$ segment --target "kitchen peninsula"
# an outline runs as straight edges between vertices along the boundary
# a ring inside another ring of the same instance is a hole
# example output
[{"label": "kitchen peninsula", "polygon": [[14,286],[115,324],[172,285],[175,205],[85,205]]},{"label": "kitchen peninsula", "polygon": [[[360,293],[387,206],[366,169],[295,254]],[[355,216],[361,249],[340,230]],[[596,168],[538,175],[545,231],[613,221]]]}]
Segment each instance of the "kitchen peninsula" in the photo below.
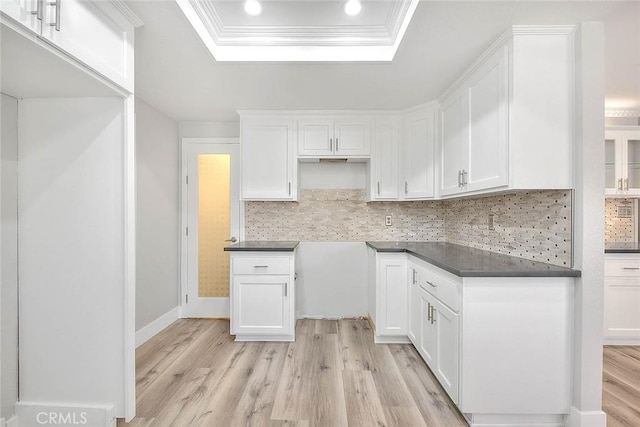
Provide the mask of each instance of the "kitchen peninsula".
[{"label": "kitchen peninsula", "polygon": [[[369,317],[378,343],[412,343],[451,398],[471,424],[515,423],[525,425],[528,419],[542,424],[559,422],[569,409],[570,399],[574,278],[580,276],[580,271],[444,242],[366,242],[368,250],[368,297]],[[231,330],[237,340],[260,341],[295,340],[295,255],[297,242],[247,241],[228,246],[225,250],[231,252]]]}]

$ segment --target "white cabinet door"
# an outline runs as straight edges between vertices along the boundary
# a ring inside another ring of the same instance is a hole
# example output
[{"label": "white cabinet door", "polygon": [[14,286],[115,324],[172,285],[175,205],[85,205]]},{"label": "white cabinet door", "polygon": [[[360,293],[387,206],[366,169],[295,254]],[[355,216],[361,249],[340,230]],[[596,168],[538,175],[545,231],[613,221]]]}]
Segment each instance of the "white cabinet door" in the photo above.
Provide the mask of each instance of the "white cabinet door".
[{"label": "white cabinet door", "polygon": [[274,335],[284,335],[292,333],[292,322],[290,311],[289,287],[291,286],[288,276],[271,276],[247,275],[247,276],[233,276],[232,313],[232,334]]},{"label": "white cabinet door", "polygon": [[468,84],[468,133],[463,134],[465,145],[461,152],[463,169],[463,187],[465,191],[476,191],[508,185],[508,122],[507,75],[507,59],[508,51],[506,47],[499,51],[480,68],[470,80]]},{"label": "white cabinet door", "polygon": [[640,195],[640,129],[637,127],[621,127],[605,131],[605,194],[610,195],[630,195],[628,196]]},{"label": "white cabinet door", "polygon": [[638,131],[626,131],[621,133],[622,155],[623,194],[632,195],[636,195],[640,194],[640,130]]},{"label": "white cabinet door", "polygon": [[375,134],[371,159],[371,165],[370,200],[398,200],[398,190],[399,132],[397,120],[389,119],[376,120],[375,129]]},{"label": "white cabinet door", "polygon": [[39,0],[0,0],[0,11],[5,15],[9,17],[33,31],[40,34],[42,21],[44,14],[43,8],[47,7]]},{"label": "white cabinet door", "polygon": [[614,195],[621,191],[623,183],[622,179],[622,175],[621,138],[621,132],[605,131],[605,195]]},{"label": "white cabinet door", "polygon": [[434,297],[429,294],[425,291],[421,289],[419,290],[420,298],[420,329],[419,346],[418,348],[419,352],[429,367],[434,371],[436,366],[437,348],[437,329],[433,326],[432,315]]},{"label": "white cabinet door", "polygon": [[297,190],[295,169],[296,165],[293,153],[293,121],[285,119],[267,119],[257,120],[242,120],[241,129],[242,173],[241,194],[242,200],[297,200]]},{"label": "white cabinet door", "polygon": [[434,152],[435,144],[434,137],[435,123],[433,111],[429,110],[410,114],[405,120],[405,132],[403,140],[404,178],[403,195],[405,199],[425,199],[434,197],[434,181],[435,177],[434,168]]},{"label": "white cabinet door", "polygon": [[334,143],[334,135],[333,128],[334,124],[332,120],[312,119],[298,120],[298,156],[328,156],[333,154],[335,148]]},{"label": "white cabinet door", "polygon": [[[59,8],[45,2],[45,10],[42,31],[42,36],[49,41],[72,56],[124,88],[132,92],[134,87],[133,60],[133,28],[124,18],[115,12],[107,15],[92,2],[81,0],[59,0]],[[100,5],[105,8],[113,7],[109,2]]]},{"label": "white cabinet door", "polygon": [[417,349],[419,347],[421,331],[421,302],[420,289],[417,283],[416,276],[416,270],[414,266],[410,264],[408,271],[409,275],[408,279],[409,283],[409,301],[408,305],[409,309],[408,324],[408,337]]},{"label": "white cabinet door", "polygon": [[378,254],[378,297],[376,333],[377,336],[396,336],[407,335],[407,263],[405,254],[400,255],[382,256]]},{"label": "white cabinet door", "polygon": [[605,337],[609,338],[628,339],[640,339],[640,282],[638,278],[628,277],[605,277],[605,297],[604,320]]},{"label": "white cabinet door", "polygon": [[370,146],[371,134],[371,124],[370,120],[356,119],[341,119],[335,120],[334,127],[334,134],[335,138],[334,149],[334,154],[338,156],[369,156],[371,152]]},{"label": "white cabinet door", "polygon": [[436,330],[436,337],[437,342],[436,346],[435,369],[432,367],[442,386],[452,399],[454,403],[458,404],[459,376],[459,315],[455,313],[445,306],[437,299],[431,303],[435,306],[432,310],[432,325]]},{"label": "white cabinet door", "polygon": [[466,138],[467,130],[464,125],[465,121],[465,116],[464,104],[466,100],[463,96],[463,92],[459,91],[447,100],[441,105],[440,118],[440,152],[441,156],[440,163],[440,195],[448,195],[457,194],[462,191],[461,185],[462,163],[462,151],[465,146],[464,141]]}]

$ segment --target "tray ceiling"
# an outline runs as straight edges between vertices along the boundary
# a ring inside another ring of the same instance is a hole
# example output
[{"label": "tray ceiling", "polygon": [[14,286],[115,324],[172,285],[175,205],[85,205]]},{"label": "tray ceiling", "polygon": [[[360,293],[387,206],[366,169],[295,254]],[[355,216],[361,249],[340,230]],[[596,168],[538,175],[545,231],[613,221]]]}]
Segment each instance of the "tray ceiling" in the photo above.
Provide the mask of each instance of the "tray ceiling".
[{"label": "tray ceiling", "polygon": [[258,16],[249,16],[244,10],[242,0],[176,0],[178,5],[216,60],[223,61],[392,61],[419,0],[408,0],[362,1],[362,12],[355,16],[349,16],[343,11],[346,1],[318,0],[261,1],[262,13]]}]

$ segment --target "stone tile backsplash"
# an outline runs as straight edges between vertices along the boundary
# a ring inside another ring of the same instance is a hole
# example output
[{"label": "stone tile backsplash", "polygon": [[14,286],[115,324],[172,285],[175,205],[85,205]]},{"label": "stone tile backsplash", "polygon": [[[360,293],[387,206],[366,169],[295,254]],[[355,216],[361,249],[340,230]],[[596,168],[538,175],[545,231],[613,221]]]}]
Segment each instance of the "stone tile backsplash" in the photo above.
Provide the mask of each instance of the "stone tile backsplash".
[{"label": "stone tile backsplash", "polygon": [[[378,202],[366,203],[364,190],[318,190],[302,189],[299,202],[245,202],[245,240],[353,241],[379,240],[386,241],[445,241],[544,262],[562,266],[571,266],[571,193],[567,191],[536,191],[461,200],[402,202]],[[488,230],[488,215],[493,213],[495,230]],[[384,226],[385,215],[392,215],[392,226]]]},{"label": "stone tile backsplash", "polygon": [[[485,197],[481,198],[450,201],[445,201],[445,237],[447,242],[454,243],[567,267],[571,266],[572,255],[571,250],[572,246],[571,191],[535,191]],[[489,230],[488,223],[490,214],[494,214],[494,230]]]},{"label": "stone tile backsplash", "polygon": [[[605,198],[605,242],[633,242],[634,240],[635,227],[633,215],[633,209],[635,209],[634,199],[628,198]],[[631,207],[631,218],[618,217],[618,206]]]},{"label": "stone tile backsplash", "polygon": [[[414,240],[431,241],[442,241],[444,237],[444,216],[441,204],[426,201],[412,202],[388,202],[366,203],[364,190],[301,190],[299,202],[247,202],[245,206],[245,240],[289,240],[312,241],[350,241],[387,240],[410,241]],[[383,218],[387,215],[392,215],[392,226],[385,226]]]}]

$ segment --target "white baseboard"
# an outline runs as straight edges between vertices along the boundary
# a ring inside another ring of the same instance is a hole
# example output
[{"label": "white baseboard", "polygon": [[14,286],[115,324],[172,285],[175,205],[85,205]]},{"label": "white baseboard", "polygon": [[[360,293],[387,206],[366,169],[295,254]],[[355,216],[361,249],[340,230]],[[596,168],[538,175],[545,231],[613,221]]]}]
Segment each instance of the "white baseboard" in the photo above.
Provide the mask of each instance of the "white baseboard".
[{"label": "white baseboard", "polygon": [[606,427],[606,419],[607,415],[602,411],[581,411],[574,407],[570,407],[570,414],[566,418],[565,427]]},{"label": "white baseboard", "polygon": [[640,345],[640,338],[632,337],[626,337],[618,338],[614,337],[608,338],[605,337],[603,341],[604,345],[621,346],[636,346]]},{"label": "white baseboard", "polygon": [[153,321],[136,332],[135,342],[136,340],[136,348],[140,346],[157,334],[174,322],[180,318],[180,307],[178,306]]},{"label": "white baseboard", "polygon": [[113,406],[94,406],[70,404],[66,405],[37,402],[17,402],[16,407],[16,416],[20,421],[20,427],[35,427],[61,425],[82,425],[94,427],[116,427],[116,420]]}]

